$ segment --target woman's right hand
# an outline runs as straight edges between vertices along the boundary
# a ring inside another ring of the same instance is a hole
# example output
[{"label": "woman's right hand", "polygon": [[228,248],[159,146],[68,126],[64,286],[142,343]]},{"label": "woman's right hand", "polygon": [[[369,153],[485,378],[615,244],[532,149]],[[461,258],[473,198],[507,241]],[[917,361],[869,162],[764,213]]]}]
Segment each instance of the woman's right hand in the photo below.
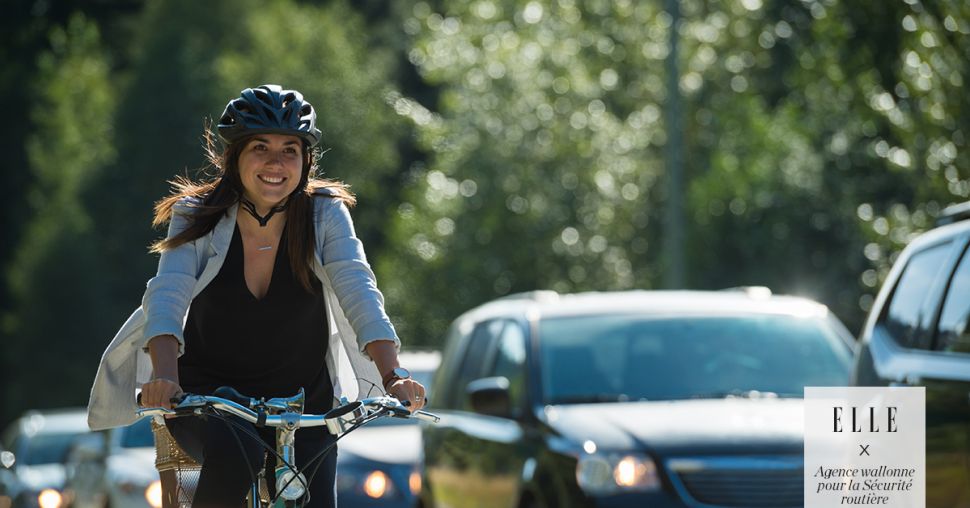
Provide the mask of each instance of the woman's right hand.
[{"label": "woman's right hand", "polygon": [[141,407],[159,407],[169,409],[174,407],[172,400],[182,394],[183,392],[178,382],[165,378],[156,378],[142,385],[140,400]]},{"label": "woman's right hand", "polygon": [[148,341],[148,347],[153,367],[154,376],[152,380],[142,385],[142,391],[140,397],[140,404],[144,407],[160,407],[170,409],[174,406],[171,399],[183,393],[178,380],[178,365],[177,361],[179,346],[178,340],[173,335],[163,335],[154,337]]}]

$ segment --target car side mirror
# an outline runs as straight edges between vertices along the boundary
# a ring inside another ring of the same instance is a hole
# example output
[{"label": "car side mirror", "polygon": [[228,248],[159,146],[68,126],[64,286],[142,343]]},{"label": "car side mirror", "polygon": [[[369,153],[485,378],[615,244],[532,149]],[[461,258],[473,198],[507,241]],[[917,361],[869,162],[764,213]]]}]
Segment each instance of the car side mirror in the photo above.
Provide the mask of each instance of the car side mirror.
[{"label": "car side mirror", "polygon": [[478,379],[469,383],[466,388],[466,393],[473,411],[480,414],[507,418],[511,417],[511,408],[509,392],[509,382],[507,378],[499,376]]}]

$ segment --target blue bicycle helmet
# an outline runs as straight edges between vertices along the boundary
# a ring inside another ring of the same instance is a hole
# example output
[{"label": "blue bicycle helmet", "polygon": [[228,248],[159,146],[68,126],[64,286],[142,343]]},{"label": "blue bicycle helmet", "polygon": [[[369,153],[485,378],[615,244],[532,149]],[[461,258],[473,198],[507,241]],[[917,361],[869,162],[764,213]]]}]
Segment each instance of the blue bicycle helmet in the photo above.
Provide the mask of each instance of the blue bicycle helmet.
[{"label": "blue bicycle helmet", "polygon": [[312,105],[304,99],[300,92],[293,90],[284,90],[278,85],[268,84],[253,88],[248,88],[242,91],[240,96],[230,101],[220,119],[217,127],[219,135],[225,142],[230,143],[249,135],[261,133],[296,135],[308,143],[312,148],[319,140],[322,132],[316,128],[316,114]]}]

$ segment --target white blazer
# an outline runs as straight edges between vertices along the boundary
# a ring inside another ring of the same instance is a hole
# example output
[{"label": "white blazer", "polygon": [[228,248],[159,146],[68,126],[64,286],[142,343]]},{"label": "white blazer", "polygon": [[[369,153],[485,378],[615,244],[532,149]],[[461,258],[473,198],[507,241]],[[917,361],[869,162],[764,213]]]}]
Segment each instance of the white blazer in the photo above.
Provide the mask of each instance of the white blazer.
[{"label": "white blazer", "polygon": [[[88,407],[88,424],[94,430],[128,425],[136,420],[136,390],[152,378],[152,366],[146,347],[149,339],[161,335],[174,335],[179,343],[179,356],[184,352],[183,330],[191,302],[217,275],[224,261],[234,231],[238,206],[232,206],[209,234],[161,254],[157,276],[149,280],[141,305],[124,323],[104,352],[91,391]],[[334,398],[353,400],[382,393],[381,377],[375,365],[364,351],[365,345],[376,340],[392,340],[399,349],[400,341],[384,310],[384,301],[355,230],[347,207],[327,189],[319,189],[314,200],[314,225],[316,236],[316,253],[313,270],[321,282],[326,302],[329,341],[326,361],[334,388]],[[167,235],[171,237],[187,228],[193,202],[184,198],[175,207]]]}]

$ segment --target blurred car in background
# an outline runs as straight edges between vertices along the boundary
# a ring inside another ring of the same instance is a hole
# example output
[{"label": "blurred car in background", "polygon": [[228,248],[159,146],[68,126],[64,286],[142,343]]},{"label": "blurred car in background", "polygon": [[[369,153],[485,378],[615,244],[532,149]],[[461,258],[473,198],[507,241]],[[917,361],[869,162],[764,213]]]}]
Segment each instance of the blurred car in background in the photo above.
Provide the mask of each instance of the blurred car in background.
[{"label": "blurred car in background", "polygon": [[546,291],[515,295],[484,304],[460,316],[450,329],[429,410],[441,415],[441,423],[424,426],[424,485],[421,496],[425,508],[468,506],[543,507],[794,507],[803,505],[803,387],[847,385],[855,339],[823,305],[802,298],[774,296],[764,287],[734,291],[637,291],[564,295]]},{"label": "blurred car in background", "polygon": [[13,474],[0,474],[3,485],[0,489],[3,495],[10,498],[11,506],[16,508],[25,507],[60,508],[68,503],[62,491],[65,480],[65,469],[64,462],[71,444],[79,436],[90,432],[87,423],[86,411],[82,409],[29,411],[9,425],[2,437],[2,448],[15,456],[15,462],[8,472]]},{"label": "blurred car in background", "polygon": [[160,508],[162,504],[162,495],[158,472],[155,467],[155,450],[150,418],[144,418],[128,426],[81,436],[73,445],[67,460],[68,478],[65,487],[66,496],[72,500],[71,508]]},{"label": "blurred car in background", "polygon": [[[419,466],[421,454],[421,435],[417,420],[381,418],[349,434],[339,442],[337,473],[337,489],[339,505],[343,508],[381,507],[408,508],[415,506],[420,489],[420,479]],[[438,351],[404,351],[399,356],[399,363],[409,370],[413,378],[428,388],[426,395],[432,401],[435,394],[430,390],[433,375],[440,362],[441,356]]]},{"label": "blurred car in background", "polygon": [[852,378],[853,384],[864,386],[925,386],[926,414],[926,487],[928,507],[970,507],[970,363],[970,232],[970,202],[945,209],[938,220],[938,226],[913,240],[900,254],[877,295],[862,332]]},{"label": "blurred car in background", "polygon": [[15,474],[9,469],[15,464],[15,457],[13,453],[0,446],[0,508],[10,508],[13,496],[19,488]]}]

